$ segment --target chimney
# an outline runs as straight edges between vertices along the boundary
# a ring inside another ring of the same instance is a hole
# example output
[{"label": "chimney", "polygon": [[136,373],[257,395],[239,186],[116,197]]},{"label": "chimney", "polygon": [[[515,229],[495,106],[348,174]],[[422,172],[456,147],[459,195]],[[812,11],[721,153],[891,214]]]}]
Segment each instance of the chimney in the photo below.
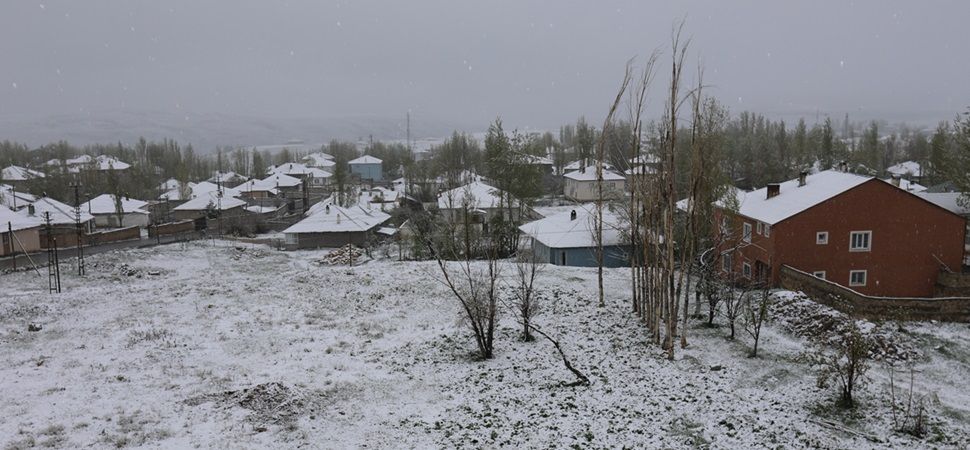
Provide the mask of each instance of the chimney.
[{"label": "chimney", "polygon": [[340,216],[338,213],[336,216],[336,223],[339,224],[340,224],[341,220],[340,221]]},{"label": "chimney", "polygon": [[807,182],[808,171],[801,171],[799,175],[799,187],[805,186]]},{"label": "chimney", "polygon": [[328,214],[330,213],[330,205],[326,205],[325,209],[325,213]]},{"label": "chimney", "polygon": [[576,220],[577,216],[577,214],[575,210],[572,210],[570,214],[570,220],[572,221]]},{"label": "chimney", "polygon": [[28,214],[28,216],[34,216],[35,214],[35,207],[33,204],[29,204],[27,208]]},{"label": "chimney", "polygon": [[840,162],[839,160],[838,166],[839,170],[843,172],[848,172],[848,164],[845,160],[841,160]]},{"label": "chimney", "polygon": [[780,184],[776,183],[769,183],[766,187],[767,194],[765,199],[769,199],[779,195],[780,193]]},{"label": "chimney", "polygon": [[896,187],[900,187],[900,176],[894,173],[891,177],[891,181],[892,185]]}]

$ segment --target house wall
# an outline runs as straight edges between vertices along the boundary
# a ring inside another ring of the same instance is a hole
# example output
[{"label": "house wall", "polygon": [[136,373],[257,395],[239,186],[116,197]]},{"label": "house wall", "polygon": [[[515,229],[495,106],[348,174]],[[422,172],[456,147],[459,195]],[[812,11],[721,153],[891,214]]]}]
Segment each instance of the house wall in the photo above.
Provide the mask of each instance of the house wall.
[{"label": "house wall", "polygon": [[118,222],[118,215],[113,213],[111,214],[95,214],[95,223],[98,227],[113,228],[133,226],[146,227],[150,224],[150,214],[128,213],[124,214],[120,225]]},{"label": "house wall", "polygon": [[382,179],[382,164],[350,164],[349,166],[352,174],[356,174],[363,180],[368,180],[381,181]]},{"label": "house wall", "polygon": [[[533,250],[537,256],[537,261],[555,265],[579,267],[597,267],[596,248],[549,248],[537,240],[533,240]],[[630,265],[628,257],[629,247],[619,246],[604,246],[603,265],[609,268],[626,267]]]},{"label": "house wall", "polygon": [[[585,181],[580,181],[569,178],[564,178],[564,195],[568,198],[575,201],[584,202],[596,200],[598,196],[597,182],[595,180]],[[604,181],[603,190],[604,198],[612,198],[621,195],[625,188],[625,180],[616,180],[614,181]]]},{"label": "house wall", "polygon": [[367,243],[371,232],[343,232],[339,233],[332,232],[328,233],[286,233],[286,246],[288,250],[302,249],[325,248],[335,248],[344,246],[348,244],[353,244],[357,246],[362,246]]},{"label": "house wall", "polygon": [[[743,260],[771,262],[773,283],[778,284],[781,264],[805,272],[825,271],[825,279],[870,296],[913,297],[928,297],[934,295],[942,263],[958,272],[963,261],[966,220],[887,183],[873,179],[773,226],[769,239],[753,233],[752,244],[742,248],[734,261],[735,270],[739,271]],[[872,231],[870,251],[849,251],[851,231]],[[851,270],[866,270],[866,286],[849,286],[849,279]],[[828,231],[828,244],[815,244],[818,231]],[[734,218],[733,232],[740,233],[742,220],[752,221],[746,218]]]},{"label": "house wall", "polygon": [[14,230],[13,235],[14,239],[11,240],[10,234],[6,229],[0,230],[0,256],[6,256],[14,253],[19,254],[36,252],[41,250],[40,237],[40,228],[34,228],[22,230]]}]

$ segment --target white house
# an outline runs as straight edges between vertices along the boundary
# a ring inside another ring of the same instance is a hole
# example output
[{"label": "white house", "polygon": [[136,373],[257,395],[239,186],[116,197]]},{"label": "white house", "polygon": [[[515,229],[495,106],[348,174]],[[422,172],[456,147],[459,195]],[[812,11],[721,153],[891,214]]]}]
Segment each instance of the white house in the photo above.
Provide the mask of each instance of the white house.
[{"label": "white house", "polygon": [[[595,167],[587,167],[585,168],[564,174],[564,195],[569,199],[580,202],[596,201],[599,197],[598,180]],[[616,198],[624,194],[626,179],[623,175],[604,169],[602,173],[602,194],[604,199]]]},{"label": "white house", "polygon": [[286,245],[288,249],[299,249],[329,247],[339,247],[349,244],[361,246],[366,244],[372,237],[376,229],[389,220],[392,216],[379,210],[360,206],[343,208],[333,204],[325,204],[323,208],[317,209],[316,212],[283,231]]},{"label": "white house", "polygon": [[286,163],[278,166],[272,166],[267,170],[270,175],[280,174],[295,178],[302,180],[308,180],[311,186],[324,186],[329,183],[333,173],[319,168],[313,167],[298,163]]},{"label": "white house", "polygon": [[[116,196],[112,194],[103,194],[94,198],[82,205],[82,209],[93,215],[97,226],[102,227],[116,228],[133,226],[146,227],[150,224],[150,214],[147,210],[148,202],[140,200]],[[119,205],[121,209],[121,219],[119,222]]]}]

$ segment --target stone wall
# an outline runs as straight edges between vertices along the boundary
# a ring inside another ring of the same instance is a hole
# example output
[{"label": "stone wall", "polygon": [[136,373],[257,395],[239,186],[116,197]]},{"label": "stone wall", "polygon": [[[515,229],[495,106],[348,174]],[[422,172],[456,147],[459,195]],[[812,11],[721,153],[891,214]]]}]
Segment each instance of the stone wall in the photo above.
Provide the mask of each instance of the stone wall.
[{"label": "stone wall", "polygon": [[816,301],[839,310],[853,316],[877,320],[935,320],[953,322],[970,322],[970,297],[936,297],[932,298],[874,297],[864,295],[839,285],[787,266],[781,266],[780,283],[785,289],[801,291]]}]

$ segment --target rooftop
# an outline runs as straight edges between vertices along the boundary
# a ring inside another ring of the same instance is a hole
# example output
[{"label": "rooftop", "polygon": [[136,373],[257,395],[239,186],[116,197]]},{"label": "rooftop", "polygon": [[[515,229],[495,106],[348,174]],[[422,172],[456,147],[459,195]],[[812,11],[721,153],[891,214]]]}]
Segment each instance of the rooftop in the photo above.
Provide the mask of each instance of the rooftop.
[{"label": "rooftop", "polygon": [[381,164],[383,161],[373,156],[365,155],[358,158],[349,161],[349,164]]},{"label": "rooftop", "polygon": [[[748,192],[736,190],[738,214],[773,225],[873,179],[872,178],[834,170],[827,170],[811,175],[807,175],[805,186],[799,186],[799,179],[794,179],[780,183],[780,193],[772,198],[767,198],[767,187]],[[723,200],[719,205],[724,206]]]},{"label": "rooftop", "polygon": [[[587,167],[583,170],[578,170],[566,173],[563,177],[578,181],[597,181],[597,176],[595,167]],[[621,175],[606,169],[602,171],[603,181],[618,181],[625,180],[625,177]]]},{"label": "rooftop", "polygon": [[[555,214],[523,225],[519,227],[521,231],[550,248],[584,248],[596,246],[595,232],[596,212],[595,205],[591,204],[578,205],[571,210]],[[603,209],[603,246],[610,246],[622,243],[624,228],[619,217],[607,208]],[[577,218],[571,218],[574,211]]]},{"label": "rooftop", "polygon": [[369,209],[359,206],[344,208],[330,204],[283,231],[285,233],[315,233],[338,232],[359,232],[368,231],[379,226],[391,218],[390,215],[375,209]]},{"label": "rooftop", "polygon": [[[439,209],[460,209],[464,208],[475,209],[484,209],[497,208],[503,206],[503,191],[479,181],[475,181],[439,194],[438,199],[438,205]],[[518,202],[513,201],[513,206]]]},{"label": "rooftop", "polygon": [[[115,214],[117,208],[115,195],[109,194],[103,194],[94,198],[82,205],[82,209],[93,214]],[[121,199],[121,207],[125,213],[148,214],[143,208],[147,206],[148,202],[140,200],[123,197]]]}]

